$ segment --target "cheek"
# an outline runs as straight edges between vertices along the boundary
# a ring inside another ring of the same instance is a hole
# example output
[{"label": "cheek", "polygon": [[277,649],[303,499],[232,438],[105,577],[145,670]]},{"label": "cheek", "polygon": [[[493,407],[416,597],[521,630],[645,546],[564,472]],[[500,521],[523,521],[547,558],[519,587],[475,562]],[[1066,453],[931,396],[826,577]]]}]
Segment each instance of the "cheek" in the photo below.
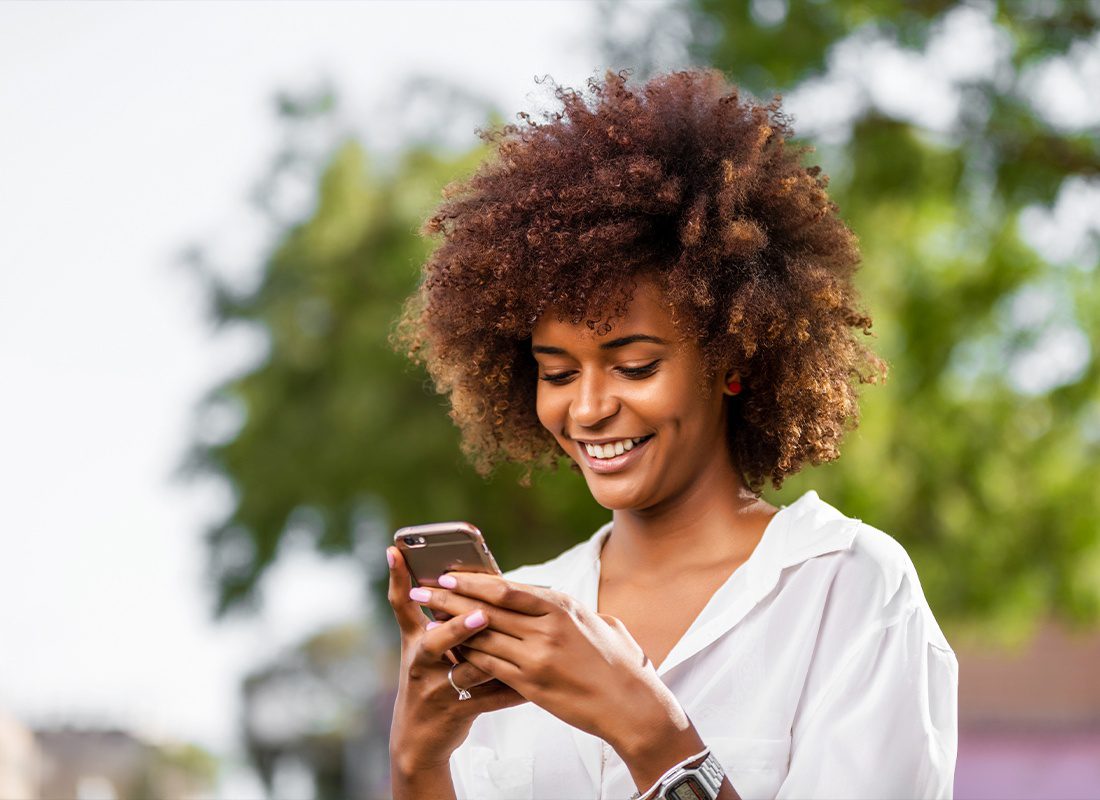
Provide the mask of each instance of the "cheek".
[{"label": "cheek", "polygon": [[671,426],[678,435],[694,438],[699,437],[707,438],[714,435],[713,422],[719,418],[722,408],[720,401],[716,404],[712,398],[700,395],[686,380],[682,382],[668,384],[665,391],[654,397],[648,407],[654,419],[662,421]]},{"label": "cheek", "polygon": [[634,391],[631,398],[634,408],[655,420],[669,422],[676,421],[681,423],[686,419],[694,417],[696,411],[695,406],[696,402],[692,396],[687,382],[691,377],[680,372],[669,372],[661,376],[661,380],[646,382]]},{"label": "cheek", "polygon": [[557,407],[559,405],[551,395],[541,388],[541,384],[536,393],[536,414],[541,425],[552,432],[554,432],[561,427],[560,422],[555,422],[560,411]]}]

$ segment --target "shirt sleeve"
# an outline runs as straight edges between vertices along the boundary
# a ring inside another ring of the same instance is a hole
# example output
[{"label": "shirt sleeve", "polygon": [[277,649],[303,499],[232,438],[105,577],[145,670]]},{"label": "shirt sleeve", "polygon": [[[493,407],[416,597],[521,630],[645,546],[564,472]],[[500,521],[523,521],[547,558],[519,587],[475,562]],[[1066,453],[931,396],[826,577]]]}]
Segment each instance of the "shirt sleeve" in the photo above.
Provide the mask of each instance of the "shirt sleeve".
[{"label": "shirt sleeve", "polygon": [[957,702],[958,668],[955,653],[927,635],[926,608],[916,604],[889,625],[869,632],[856,642],[802,719],[796,717],[792,732],[791,757],[787,775],[776,798],[952,798],[957,746]]}]

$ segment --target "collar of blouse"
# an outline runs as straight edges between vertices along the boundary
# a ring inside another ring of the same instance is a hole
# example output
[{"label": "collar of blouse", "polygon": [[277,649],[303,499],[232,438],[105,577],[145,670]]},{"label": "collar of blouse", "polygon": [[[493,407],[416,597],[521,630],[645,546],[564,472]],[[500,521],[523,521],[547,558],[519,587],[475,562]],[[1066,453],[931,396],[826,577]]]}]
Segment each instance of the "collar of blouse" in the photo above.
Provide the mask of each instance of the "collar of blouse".
[{"label": "collar of blouse", "polygon": [[[760,541],[748,560],[736,569],[716,591],[690,627],[657,669],[658,675],[663,675],[707,646],[732,628],[773,590],[783,569],[820,555],[850,548],[862,520],[848,517],[820,498],[815,490],[809,490],[790,505],[782,506],[769,522]],[[599,579],[599,556],[604,540],[611,533],[612,523],[608,521],[589,538],[547,563],[526,569],[537,570],[542,574],[514,575],[517,581],[546,585],[575,597],[588,608],[596,610]]]}]

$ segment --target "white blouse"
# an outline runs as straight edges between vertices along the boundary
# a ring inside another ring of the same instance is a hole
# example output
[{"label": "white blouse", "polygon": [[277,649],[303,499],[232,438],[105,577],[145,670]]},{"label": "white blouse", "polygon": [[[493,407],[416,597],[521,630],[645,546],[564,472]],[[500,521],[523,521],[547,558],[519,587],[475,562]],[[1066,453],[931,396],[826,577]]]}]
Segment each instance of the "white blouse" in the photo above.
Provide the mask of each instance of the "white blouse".
[{"label": "white blouse", "polygon": [[[752,555],[720,586],[657,670],[724,767],[734,789],[743,798],[952,798],[957,745],[957,659],[933,617],[908,554],[891,536],[861,521],[845,516],[811,490],[773,516]],[[476,717],[467,740],[451,755],[450,766],[458,800],[626,800],[637,788],[619,755],[602,740],[565,723],[531,702]],[[601,546],[613,527],[609,521],[589,538],[547,562],[510,569],[504,576],[521,583],[549,585],[596,611]]]}]

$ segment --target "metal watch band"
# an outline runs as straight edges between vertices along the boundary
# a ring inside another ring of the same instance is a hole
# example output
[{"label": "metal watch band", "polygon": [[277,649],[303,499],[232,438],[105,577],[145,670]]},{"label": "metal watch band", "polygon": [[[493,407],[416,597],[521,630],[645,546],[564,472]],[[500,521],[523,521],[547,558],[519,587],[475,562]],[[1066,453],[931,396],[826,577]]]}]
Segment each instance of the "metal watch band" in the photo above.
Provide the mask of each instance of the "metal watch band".
[{"label": "metal watch band", "polygon": [[680,767],[662,782],[654,800],[679,800],[685,796],[678,793],[674,795],[669,792],[687,779],[692,790],[692,795],[709,800],[716,800],[726,772],[713,752],[709,752],[702,764],[694,768]]}]

